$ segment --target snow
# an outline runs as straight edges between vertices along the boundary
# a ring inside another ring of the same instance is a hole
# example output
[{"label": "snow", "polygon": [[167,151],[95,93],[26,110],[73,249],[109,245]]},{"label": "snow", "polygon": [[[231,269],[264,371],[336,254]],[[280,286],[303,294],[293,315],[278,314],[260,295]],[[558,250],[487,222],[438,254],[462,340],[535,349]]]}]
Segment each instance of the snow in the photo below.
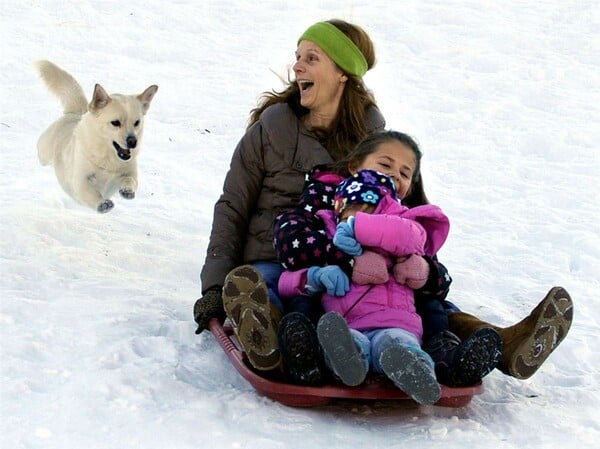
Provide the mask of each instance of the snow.
[{"label": "snow", "polygon": [[[5,448],[192,448],[277,449],[370,447],[375,448],[592,448],[600,439],[599,345],[600,323],[599,143],[600,139],[600,7],[596,1],[348,1],[183,1],[131,0],[127,2],[78,0],[14,1],[2,1],[0,94],[1,198],[1,370],[0,447]],[[484,380],[485,391],[464,408],[419,407],[412,402],[346,402],[310,409],[289,408],[261,396],[234,370],[210,334],[195,335],[191,307],[200,293],[199,279],[216,201],[233,151],[261,92],[279,88],[293,60],[297,37],[309,24],[337,16],[364,26],[376,44],[378,63],[365,77],[391,127],[412,134],[421,144],[428,197],[445,210],[452,220],[451,236],[439,255],[454,277],[451,298],[464,310],[503,326],[524,318],[553,285],[565,286],[575,301],[575,321],[567,338],[533,378],[521,382],[495,371]],[[104,216],[78,205],[61,190],[51,168],[38,165],[36,138],[61,110],[32,69],[33,60],[50,59],[77,77],[89,96],[96,81],[110,92],[139,93],[154,82],[160,86],[147,117],[140,166],[140,188],[133,202],[115,197],[115,209]]]}]

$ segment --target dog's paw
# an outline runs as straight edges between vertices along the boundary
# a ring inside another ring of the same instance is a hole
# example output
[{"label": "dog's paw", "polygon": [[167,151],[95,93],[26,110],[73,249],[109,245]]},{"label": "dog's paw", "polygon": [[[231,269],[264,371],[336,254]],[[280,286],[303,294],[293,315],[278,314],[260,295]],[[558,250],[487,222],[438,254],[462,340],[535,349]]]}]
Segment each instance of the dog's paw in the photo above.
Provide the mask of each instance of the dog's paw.
[{"label": "dog's paw", "polygon": [[119,192],[123,198],[128,199],[134,199],[135,197],[135,192],[129,189],[120,189]]},{"label": "dog's paw", "polygon": [[97,206],[97,211],[100,213],[106,213],[110,211],[114,206],[114,204],[110,199],[106,199]]}]

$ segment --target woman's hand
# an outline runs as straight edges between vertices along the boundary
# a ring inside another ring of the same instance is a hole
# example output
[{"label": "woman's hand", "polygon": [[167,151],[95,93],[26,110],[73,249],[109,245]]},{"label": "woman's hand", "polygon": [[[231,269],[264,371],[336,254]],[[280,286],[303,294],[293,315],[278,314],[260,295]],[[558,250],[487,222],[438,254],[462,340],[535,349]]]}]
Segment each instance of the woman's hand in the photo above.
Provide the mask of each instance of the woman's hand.
[{"label": "woman's hand", "polygon": [[222,325],[225,320],[226,314],[223,307],[222,294],[222,287],[213,287],[207,291],[201,298],[195,302],[193,312],[195,321],[199,325],[195,333],[198,334],[207,329],[210,319],[217,318]]}]

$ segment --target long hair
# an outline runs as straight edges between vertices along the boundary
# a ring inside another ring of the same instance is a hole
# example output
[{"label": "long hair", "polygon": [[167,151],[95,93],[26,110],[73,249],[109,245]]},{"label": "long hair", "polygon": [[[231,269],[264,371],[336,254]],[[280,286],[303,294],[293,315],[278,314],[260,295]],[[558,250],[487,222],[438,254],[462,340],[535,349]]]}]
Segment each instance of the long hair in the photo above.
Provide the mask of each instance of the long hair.
[{"label": "long hair", "polygon": [[416,163],[415,169],[412,176],[410,189],[405,197],[402,201],[402,204],[410,208],[421,205],[430,204],[425,192],[421,171],[421,166],[422,152],[416,142],[411,136],[397,131],[388,130],[370,134],[365,138],[344,158],[335,163],[333,170],[343,176],[349,176],[349,166],[360,166],[368,156],[376,151],[380,144],[392,141],[398,141],[413,151],[415,157]]},{"label": "long hair", "polygon": [[[335,161],[341,158],[367,135],[366,122],[366,115],[369,108],[377,105],[374,96],[366,87],[362,78],[344,72],[348,78],[341,100],[337,116],[328,128],[314,130],[322,143]],[[288,75],[287,86],[283,91],[264,92],[258,106],[251,111],[248,126],[249,127],[258,121],[263,111],[271,105],[281,103],[287,103],[299,119],[310,111],[301,105],[299,87]],[[365,58],[369,70],[375,65],[375,52],[373,42],[367,33],[358,26],[339,19],[332,19],[327,21],[336,27],[355,43]]]}]

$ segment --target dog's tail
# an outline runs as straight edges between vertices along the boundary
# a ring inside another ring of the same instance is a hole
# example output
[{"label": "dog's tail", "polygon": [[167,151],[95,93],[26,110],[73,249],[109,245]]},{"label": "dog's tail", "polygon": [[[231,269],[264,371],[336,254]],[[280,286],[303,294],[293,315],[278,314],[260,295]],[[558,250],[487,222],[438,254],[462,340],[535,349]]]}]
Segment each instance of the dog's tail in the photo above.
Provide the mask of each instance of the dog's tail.
[{"label": "dog's tail", "polygon": [[59,99],[63,107],[64,113],[85,114],[88,110],[88,103],[84,91],[76,80],[69,74],[51,62],[46,60],[36,61],[35,66],[41,77],[45,83],[49,91]]}]

